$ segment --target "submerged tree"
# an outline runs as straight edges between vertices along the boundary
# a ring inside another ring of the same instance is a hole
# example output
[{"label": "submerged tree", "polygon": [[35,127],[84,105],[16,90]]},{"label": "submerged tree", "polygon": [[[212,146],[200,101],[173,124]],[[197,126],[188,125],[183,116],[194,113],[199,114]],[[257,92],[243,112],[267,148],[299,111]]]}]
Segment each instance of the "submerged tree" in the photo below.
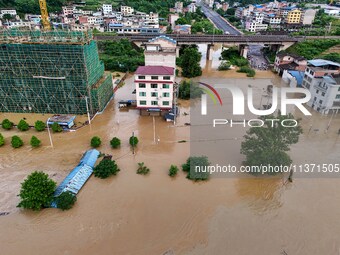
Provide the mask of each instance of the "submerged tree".
[{"label": "submerged tree", "polygon": [[211,164],[206,156],[194,156],[188,158],[186,163],[182,165],[182,170],[187,173],[187,177],[188,179],[198,181],[205,180],[209,179],[209,174],[211,174],[207,171],[207,167]]},{"label": "submerged tree", "polygon": [[30,141],[31,146],[35,148],[39,147],[41,145],[41,141],[35,136],[32,136],[31,140]]},{"label": "submerged tree", "polygon": [[72,208],[75,203],[77,199],[75,195],[69,191],[65,191],[67,192],[63,192],[54,200],[56,200],[57,208],[61,209],[62,210],[68,210]]},{"label": "submerged tree", "polygon": [[99,177],[99,178],[103,179],[107,178],[112,175],[116,175],[120,170],[115,162],[115,161],[108,159],[104,158],[94,169],[94,173],[95,177]]},{"label": "submerged tree", "polygon": [[8,119],[4,119],[1,124],[3,129],[10,130],[13,126],[13,122],[12,122]]},{"label": "submerged tree", "polygon": [[203,73],[200,66],[201,54],[196,47],[188,47],[184,48],[183,53],[180,57],[180,66],[182,69],[182,75],[185,77],[190,77],[188,78],[199,76]]},{"label": "submerged tree", "polygon": [[21,200],[18,206],[26,209],[39,210],[45,207],[49,207],[53,199],[53,194],[56,188],[56,182],[49,178],[46,173],[40,172],[35,171],[27,177],[21,185],[21,189],[19,195]]},{"label": "submerged tree", "polygon": [[5,140],[2,134],[0,132],[0,147],[4,145],[5,144]]},{"label": "submerged tree", "polygon": [[[248,166],[258,166],[262,165],[279,166],[288,166],[293,162],[287,153],[290,149],[290,145],[298,143],[299,136],[302,132],[302,128],[298,125],[294,127],[294,123],[299,121],[294,119],[293,115],[280,115],[280,113],[276,116],[273,115],[259,118],[265,123],[262,127],[252,127],[248,130],[246,135],[244,136],[245,140],[241,145],[241,153],[246,156],[246,161],[243,163]],[[269,171],[268,174],[275,174],[278,172]],[[285,121],[285,126],[281,125],[282,121]],[[293,127],[287,127],[288,125]],[[257,172],[252,174],[258,174]],[[268,121],[273,120],[275,121]]]},{"label": "submerged tree", "polygon": [[29,128],[29,124],[23,119],[21,119],[18,124],[17,127],[20,131],[27,131]]},{"label": "submerged tree", "polygon": [[36,131],[40,132],[45,130],[46,126],[46,124],[42,121],[39,120],[35,122],[35,126],[34,126],[36,130]]},{"label": "submerged tree", "polygon": [[23,143],[22,139],[18,136],[13,136],[11,140],[11,144],[13,148],[18,148],[22,146],[23,146],[24,143]]}]

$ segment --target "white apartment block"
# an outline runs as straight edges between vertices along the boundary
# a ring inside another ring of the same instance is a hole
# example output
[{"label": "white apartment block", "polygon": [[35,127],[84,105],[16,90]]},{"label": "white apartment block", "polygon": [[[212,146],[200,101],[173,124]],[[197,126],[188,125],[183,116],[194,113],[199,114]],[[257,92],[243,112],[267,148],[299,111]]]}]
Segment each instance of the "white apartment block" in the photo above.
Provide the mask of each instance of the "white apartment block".
[{"label": "white apartment block", "polygon": [[191,3],[188,7],[188,12],[195,13],[197,9],[196,4],[195,3]]},{"label": "white apartment block", "polygon": [[136,98],[137,104],[137,108],[148,112],[152,111],[156,111],[160,112],[166,110],[170,110],[173,106],[173,89],[175,81],[175,68],[171,67],[161,66],[139,66],[135,73]]},{"label": "white apartment block", "polygon": [[158,66],[162,65],[164,66],[176,68],[176,53],[177,43],[175,40],[164,35],[162,35],[148,41],[145,45],[145,49],[144,53],[145,57],[145,65],[148,66]]},{"label": "white apartment block", "polygon": [[253,32],[264,31],[268,29],[268,24],[259,23],[255,21],[247,21],[246,24],[245,29],[250,32]]},{"label": "white apartment block", "polygon": [[311,100],[307,104],[315,110],[324,114],[332,113],[335,111],[337,112],[340,108],[340,64],[330,61],[318,59],[308,61],[308,65],[305,72],[303,81],[302,86],[308,89],[311,93]]},{"label": "white apartment block", "polygon": [[107,15],[112,13],[112,4],[104,4],[103,3],[102,8],[103,15]]},{"label": "white apartment block", "polygon": [[339,12],[340,12],[338,9],[324,9],[325,14],[329,15],[330,16],[339,16]]},{"label": "white apartment block", "polygon": [[63,16],[73,15],[76,9],[76,7],[72,6],[63,6],[62,8]]},{"label": "white apartment block", "polygon": [[133,14],[134,10],[132,7],[126,6],[121,6],[121,13],[126,16],[126,15],[130,15]]},{"label": "white apartment block", "polygon": [[16,10],[14,9],[1,9],[0,12],[1,19],[3,15],[8,14],[12,16],[16,16],[17,14]]},{"label": "white apartment block", "polygon": [[263,20],[263,22],[267,24],[272,27],[276,27],[280,25],[282,20],[283,19],[279,16],[274,14],[265,14]]}]

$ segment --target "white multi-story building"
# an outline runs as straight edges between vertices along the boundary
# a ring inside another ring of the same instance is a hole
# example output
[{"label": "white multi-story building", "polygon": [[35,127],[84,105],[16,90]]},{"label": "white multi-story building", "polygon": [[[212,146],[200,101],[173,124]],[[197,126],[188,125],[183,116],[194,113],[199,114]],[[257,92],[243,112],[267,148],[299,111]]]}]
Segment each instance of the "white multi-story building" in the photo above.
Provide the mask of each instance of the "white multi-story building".
[{"label": "white multi-story building", "polygon": [[188,12],[195,13],[197,9],[196,4],[195,3],[191,3],[188,7]]},{"label": "white multi-story building", "polygon": [[145,59],[145,65],[156,66],[161,65],[175,68],[176,66],[176,52],[177,44],[175,40],[164,35],[161,35],[150,40],[146,43],[145,44],[145,53],[144,51]]},{"label": "white multi-story building", "polygon": [[15,9],[1,9],[0,12],[0,16],[2,19],[3,15],[8,14],[12,16],[17,16],[17,13]]},{"label": "white multi-story building", "polygon": [[63,16],[73,15],[76,9],[76,7],[72,6],[63,6],[62,8]]},{"label": "white multi-story building", "polygon": [[302,86],[307,89],[311,92],[311,100],[307,104],[315,110],[320,112],[323,114],[328,114],[332,109],[331,113],[340,109],[340,64],[330,61],[321,59],[309,60],[305,73],[303,81]]},{"label": "white multi-story building", "polygon": [[268,24],[263,24],[264,16],[264,14],[259,12],[252,12],[250,16],[246,19],[245,28],[247,31],[251,32],[255,32],[267,30],[268,26]]},{"label": "white multi-story building", "polygon": [[134,10],[132,7],[128,6],[121,6],[121,12],[124,16],[133,14]]},{"label": "white multi-story building", "polygon": [[183,2],[177,2],[176,1],[175,6],[174,8],[176,13],[182,13],[183,11]]},{"label": "white multi-story building", "polygon": [[171,67],[163,66],[139,66],[135,73],[136,98],[137,104],[137,108],[141,110],[141,114],[147,114],[153,112],[166,112],[173,108],[173,97],[175,78],[175,68]]},{"label": "white multi-story building", "polygon": [[107,15],[112,13],[112,4],[104,4],[103,3],[102,8],[103,15]]},{"label": "white multi-story building", "polygon": [[325,14],[329,15],[330,16],[339,16],[339,12],[340,12],[338,9],[324,9]]},{"label": "white multi-story building", "polygon": [[247,21],[246,24],[245,29],[250,32],[253,32],[264,31],[268,29],[268,24],[259,23],[255,21]]},{"label": "white multi-story building", "polygon": [[282,18],[274,13],[265,13],[264,15],[263,22],[267,24],[271,27],[276,27],[280,26],[282,19]]}]

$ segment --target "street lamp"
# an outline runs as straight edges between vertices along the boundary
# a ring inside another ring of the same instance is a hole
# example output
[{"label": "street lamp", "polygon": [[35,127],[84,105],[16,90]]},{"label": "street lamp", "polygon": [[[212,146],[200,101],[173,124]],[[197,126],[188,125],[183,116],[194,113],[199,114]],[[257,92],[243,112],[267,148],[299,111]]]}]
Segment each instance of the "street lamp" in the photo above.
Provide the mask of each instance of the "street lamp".
[{"label": "street lamp", "polygon": [[53,143],[50,130],[49,123],[50,119],[49,117],[46,124],[47,124],[48,133],[50,141],[50,144],[53,149]]}]

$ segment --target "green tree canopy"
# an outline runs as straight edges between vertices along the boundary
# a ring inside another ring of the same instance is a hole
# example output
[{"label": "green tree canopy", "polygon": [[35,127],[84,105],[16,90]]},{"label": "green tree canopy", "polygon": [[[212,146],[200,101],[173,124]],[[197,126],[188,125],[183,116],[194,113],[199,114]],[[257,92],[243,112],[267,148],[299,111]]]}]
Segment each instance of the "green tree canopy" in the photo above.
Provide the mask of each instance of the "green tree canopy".
[{"label": "green tree canopy", "polygon": [[41,141],[35,136],[32,136],[31,140],[30,141],[31,146],[35,148],[39,147],[41,145]]},{"label": "green tree canopy", "polygon": [[[204,171],[205,170],[204,168],[209,166],[211,164],[206,156],[194,156],[188,158],[186,163],[182,165],[182,170],[185,172],[187,172],[187,178],[192,180],[197,181],[205,180],[209,179],[209,173],[208,171]],[[203,170],[203,171],[196,171],[196,166]]]},{"label": "green tree canopy", "polygon": [[29,129],[29,125],[28,124],[25,120],[21,119],[18,124],[17,127],[20,131],[27,131]]},{"label": "green tree canopy", "polygon": [[[297,143],[299,139],[299,135],[302,133],[302,129],[299,125],[295,127],[285,127],[281,125],[281,122],[288,119],[294,119],[294,115],[279,115],[275,116],[266,116],[260,117],[264,122],[264,127],[252,127],[248,130],[246,135],[244,136],[245,140],[241,145],[241,153],[246,156],[246,161],[243,163],[248,166],[258,166],[262,165],[281,166],[288,166],[292,161],[286,152],[290,150],[290,145]],[[275,122],[265,121],[265,119],[278,119]],[[268,174],[275,174],[275,172],[273,173],[269,172]]]},{"label": "green tree canopy", "polygon": [[61,132],[63,131],[62,127],[56,122],[54,122],[51,126],[51,128],[54,133]]},{"label": "green tree canopy", "polygon": [[133,147],[136,147],[139,141],[137,137],[135,136],[131,136],[129,140],[129,144]]},{"label": "green tree canopy", "polygon": [[101,145],[101,141],[100,137],[96,136],[94,136],[93,138],[92,136],[91,143],[91,147],[96,148],[100,146]]},{"label": "green tree canopy", "polygon": [[201,54],[196,47],[185,47],[183,51],[183,53],[180,57],[180,66],[182,69],[182,75],[185,77],[190,77],[188,78],[199,76],[203,73],[200,66]]},{"label": "green tree canopy", "polygon": [[121,140],[119,138],[115,137],[113,137],[110,142],[111,147],[115,149],[120,147],[121,143]]},{"label": "green tree canopy", "polygon": [[145,166],[144,162],[140,162],[139,164],[138,162],[138,167],[136,172],[137,174],[146,175],[150,172],[150,169],[149,168]]},{"label": "green tree canopy", "polygon": [[95,177],[99,177],[99,178],[103,179],[107,178],[112,175],[116,175],[120,170],[115,162],[109,159],[104,158],[94,169],[94,173]]},{"label": "green tree canopy", "polygon": [[5,144],[5,140],[2,134],[0,132],[0,147],[4,145]]},{"label": "green tree canopy", "polygon": [[39,210],[45,207],[49,207],[53,199],[53,194],[56,188],[56,182],[50,179],[46,173],[35,171],[28,176],[21,185],[21,189],[19,195],[21,200],[18,206],[26,209]]},{"label": "green tree canopy", "polygon": [[35,127],[36,131],[40,132],[45,130],[46,126],[46,124],[42,121],[39,120],[35,122]]},{"label": "green tree canopy", "polygon": [[23,143],[22,139],[18,136],[13,136],[11,140],[11,144],[13,148],[18,148],[22,146],[23,146],[24,143]]},{"label": "green tree canopy", "polygon": [[10,130],[13,126],[13,122],[12,122],[8,119],[4,119],[1,124],[3,129]]},{"label": "green tree canopy", "polygon": [[62,210],[68,210],[72,208],[75,203],[77,199],[77,198],[72,192],[68,191],[64,192],[62,192],[59,196],[55,198],[56,203],[58,208]]}]

